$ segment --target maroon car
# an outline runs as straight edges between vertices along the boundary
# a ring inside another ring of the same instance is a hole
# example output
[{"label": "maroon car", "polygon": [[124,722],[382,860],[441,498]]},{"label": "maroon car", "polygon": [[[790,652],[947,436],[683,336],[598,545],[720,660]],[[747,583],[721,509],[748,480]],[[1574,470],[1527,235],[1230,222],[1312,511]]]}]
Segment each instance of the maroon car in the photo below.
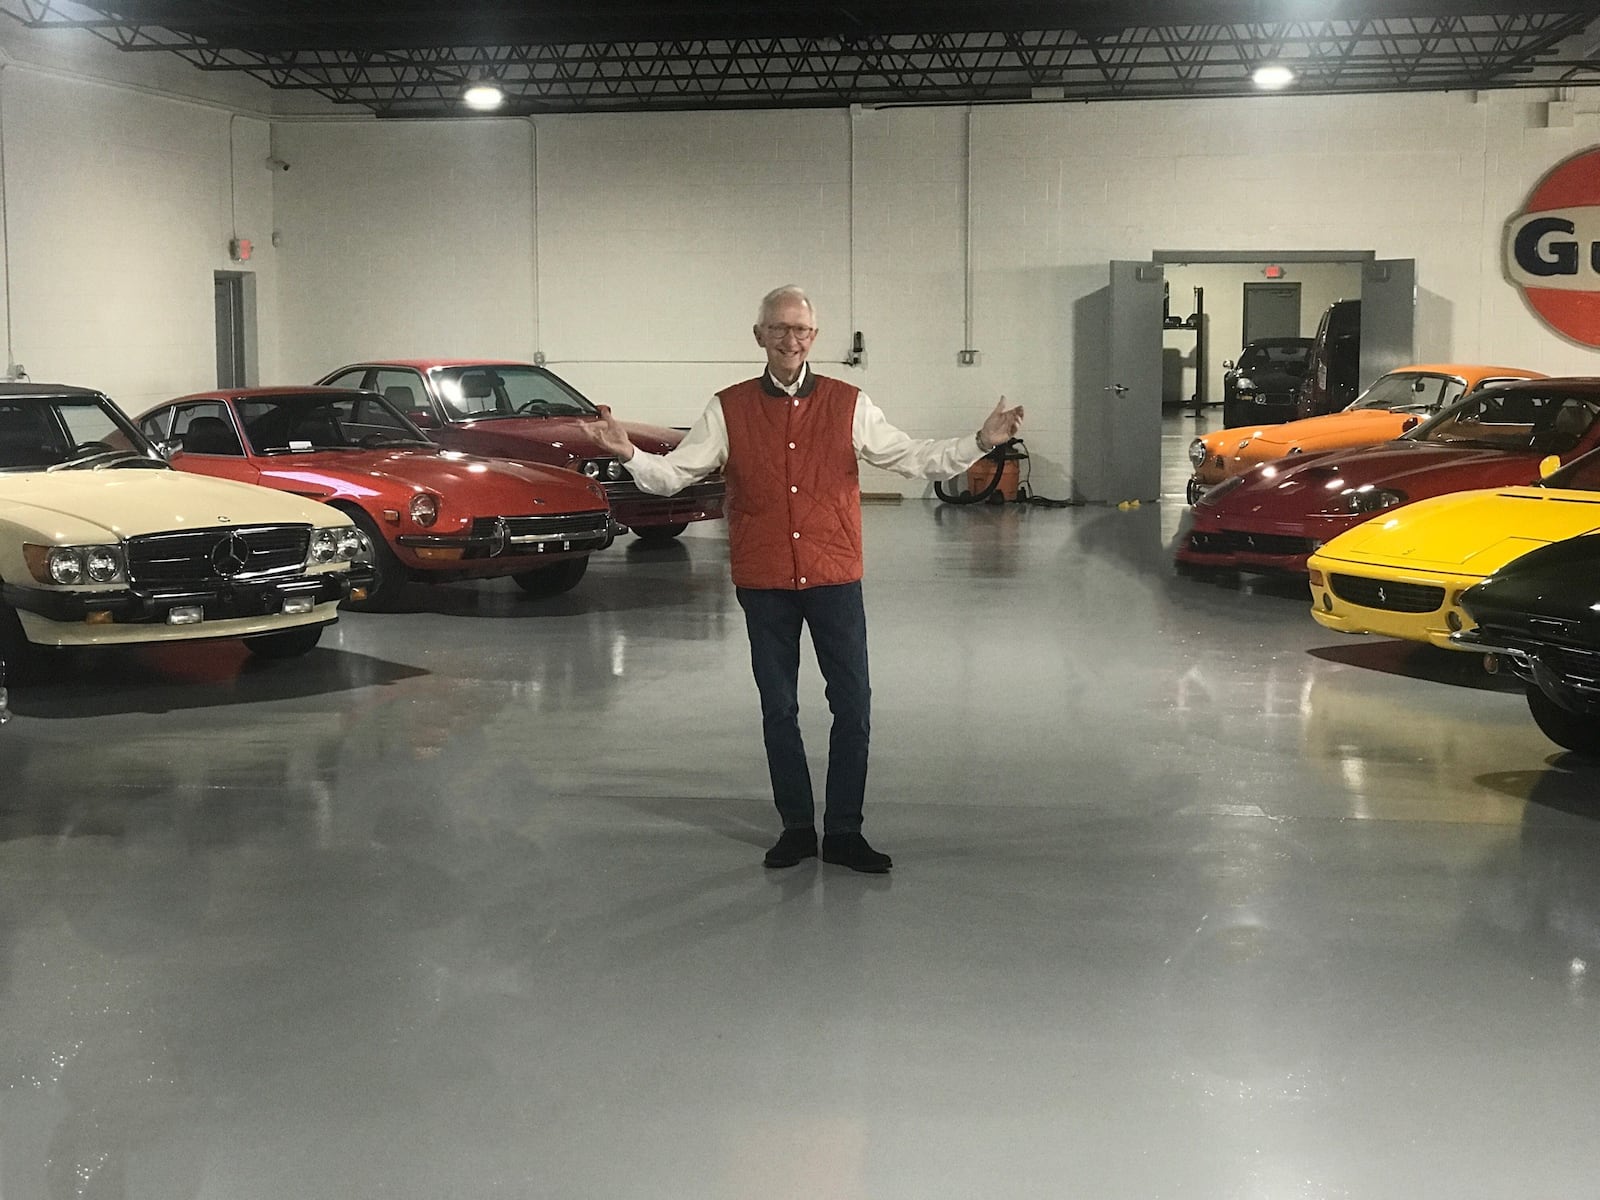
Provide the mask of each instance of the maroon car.
[{"label": "maroon car", "polygon": [[1512,382],[1475,392],[1399,438],[1376,446],[1294,455],[1265,463],[1219,484],[1198,498],[1175,555],[1180,565],[1271,572],[1305,573],[1307,557],[1322,543],[1386,509],[1452,491],[1532,483],[1539,478],[1539,461],[1552,454],[1566,461],[1600,445],[1600,379],[1539,379]]},{"label": "maroon car", "polygon": [[177,469],[285,491],[342,509],[366,533],[374,548],[374,577],[365,599],[348,606],[379,610],[391,607],[405,583],[509,577],[532,596],[545,597],[568,591],[584,576],[590,554],[611,544],[615,531],[603,492],[596,484],[550,468],[465,454],[436,446],[388,402],[375,394],[345,389],[280,387],[219,391],[188,396],[153,407],[139,419],[141,430],[165,449]]},{"label": "maroon car", "polygon": [[[594,405],[569,384],[542,366],[512,362],[464,360],[391,360],[352,364],[330,373],[320,383],[380,392],[441,445],[475,454],[534,462],[579,471],[604,487],[616,521],[647,541],[666,541],[679,535],[690,523],[724,516],[725,482],[718,474],[667,498],[643,493],[617,459],[593,441],[588,429],[599,417]],[[623,422],[635,446],[661,454],[675,447],[684,434],[671,428]]]}]

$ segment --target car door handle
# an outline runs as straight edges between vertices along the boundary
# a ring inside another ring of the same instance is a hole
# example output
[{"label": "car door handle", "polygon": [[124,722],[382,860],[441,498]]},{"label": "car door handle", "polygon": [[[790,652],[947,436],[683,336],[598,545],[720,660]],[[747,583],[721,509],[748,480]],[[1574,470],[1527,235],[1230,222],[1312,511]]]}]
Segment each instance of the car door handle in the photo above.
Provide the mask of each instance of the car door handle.
[{"label": "car door handle", "polygon": [[1102,390],[1113,392],[1119,396],[1125,395],[1129,391],[1128,387],[1119,383],[1115,383],[1107,386]]}]

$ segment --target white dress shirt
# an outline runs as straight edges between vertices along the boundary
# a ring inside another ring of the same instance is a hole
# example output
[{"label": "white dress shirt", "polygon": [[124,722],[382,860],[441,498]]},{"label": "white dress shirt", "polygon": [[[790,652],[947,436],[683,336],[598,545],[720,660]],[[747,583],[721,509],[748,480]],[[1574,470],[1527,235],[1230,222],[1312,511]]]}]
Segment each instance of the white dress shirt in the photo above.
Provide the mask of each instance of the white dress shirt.
[{"label": "white dress shirt", "polygon": [[[908,478],[946,479],[958,476],[984,455],[975,434],[945,439],[914,439],[891,424],[864,392],[858,392],[852,424],[853,446],[858,459]],[[715,397],[675,449],[662,456],[639,450],[624,464],[642,491],[668,497],[723,467],[728,455],[728,433],[719,397]],[[768,375],[768,382],[791,398],[766,397],[769,403],[801,405],[808,401],[796,394],[805,381],[810,367],[804,366],[794,385],[784,386]]]}]

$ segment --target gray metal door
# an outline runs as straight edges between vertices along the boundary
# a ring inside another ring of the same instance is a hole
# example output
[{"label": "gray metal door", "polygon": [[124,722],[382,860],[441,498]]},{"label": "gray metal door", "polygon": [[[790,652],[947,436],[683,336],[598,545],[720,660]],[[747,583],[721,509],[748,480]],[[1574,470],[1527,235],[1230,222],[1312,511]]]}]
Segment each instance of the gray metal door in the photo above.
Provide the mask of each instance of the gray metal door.
[{"label": "gray metal door", "polygon": [[1162,322],[1164,271],[1156,262],[1111,261],[1106,334],[1107,362],[1106,382],[1100,397],[1086,398],[1102,406],[1103,439],[1098,446],[1084,447],[1079,461],[1099,461],[1093,490],[1081,474],[1078,482],[1085,499],[1111,502],[1159,499],[1161,474]]},{"label": "gray metal door", "polygon": [[1282,337],[1299,337],[1301,332],[1301,296],[1299,283],[1245,283],[1243,298],[1243,345],[1265,338]]},{"label": "gray metal door", "polygon": [[1415,259],[1374,260],[1363,266],[1360,323],[1361,327],[1359,387],[1362,391],[1382,374],[1415,361],[1414,336],[1416,297]]},{"label": "gray metal door", "polygon": [[215,335],[216,343],[217,388],[232,388],[245,386],[245,349],[243,279],[238,272],[214,272]]}]

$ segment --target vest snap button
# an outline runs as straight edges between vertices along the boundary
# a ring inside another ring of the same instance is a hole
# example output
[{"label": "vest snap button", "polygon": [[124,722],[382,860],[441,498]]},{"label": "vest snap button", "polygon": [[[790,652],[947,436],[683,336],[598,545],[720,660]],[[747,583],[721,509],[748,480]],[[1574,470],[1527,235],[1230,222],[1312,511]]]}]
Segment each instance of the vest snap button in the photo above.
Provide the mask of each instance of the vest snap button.
[{"label": "vest snap button", "polygon": [[797,493],[797,486],[792,485],[790,489],[792,493]]},{"label": "vest snap button", "polygon": [[793,533],[793,538],[797,540],[801,537],[798,531]]},{"label": "vest snap button", "polygon": [[806,577],[803,576],[799,578],[799,584],[805,584],[807,581]]},{"label": "vest snap button", "polygon": [[792,450],[796,448],[795,443],[791,442],[788,444],[788,448]]}]

